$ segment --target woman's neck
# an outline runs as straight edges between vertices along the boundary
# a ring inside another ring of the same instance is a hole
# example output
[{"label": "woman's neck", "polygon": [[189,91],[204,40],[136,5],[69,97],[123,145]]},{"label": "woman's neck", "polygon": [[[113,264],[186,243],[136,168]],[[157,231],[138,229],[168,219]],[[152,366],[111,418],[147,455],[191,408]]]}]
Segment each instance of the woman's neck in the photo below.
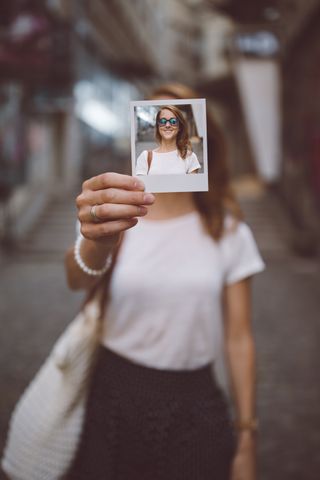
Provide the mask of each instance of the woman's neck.
[{"label": "woman's neck", "polygon": [[155,201],[153,205],[148,208],[148,213],[145,218],[152,220],[159,220],[173,218],[189,213],[196,210],[196,207],[194,203],[193,196],[191,192],[187,192],[173,193],[163,193],[155,194]]},{"label": "woman's neck", "polygon": [[174,140],[172,141],[171,139],[170,141],[162,140],[162,141],[157,151],[161,153],[164,153],[176,150],[177,148],[176,141]]}]

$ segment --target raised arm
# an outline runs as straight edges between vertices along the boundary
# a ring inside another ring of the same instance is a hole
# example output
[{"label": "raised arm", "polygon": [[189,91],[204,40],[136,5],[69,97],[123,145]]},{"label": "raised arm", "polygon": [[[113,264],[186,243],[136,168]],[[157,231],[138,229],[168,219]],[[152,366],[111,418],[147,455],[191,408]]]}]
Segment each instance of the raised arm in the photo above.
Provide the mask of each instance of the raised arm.
[{"label": "raised arm", "polygon": [[[81,226],[82,239],[79,252],[82,260],[89,269],[98,270],[102,269],[106,263],[106,259],[118,243],[120,239],[121,233],[137,224],[139,216],[144,216],[147,212],[147,206],[154,202],[154,195],[144,192],[144,184],[136,178],[131,176],[108,172],[86,180],[83,184],[81,193],[76,200],[78,211],[78,216]],[[69,287],[74,290],[91,288],[98,281],[99,276],[90,275],[84,272],[75,261],[74,245],[66,252],[65,261],[65,268]],[[95,204],[96,220],[92,214],[92,208]]]}]

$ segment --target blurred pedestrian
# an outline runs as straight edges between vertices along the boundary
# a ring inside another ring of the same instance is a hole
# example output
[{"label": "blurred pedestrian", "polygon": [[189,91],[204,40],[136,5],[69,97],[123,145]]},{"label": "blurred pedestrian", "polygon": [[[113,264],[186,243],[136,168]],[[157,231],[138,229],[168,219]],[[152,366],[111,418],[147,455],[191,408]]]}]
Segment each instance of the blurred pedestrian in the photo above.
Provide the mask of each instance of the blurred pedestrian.
[{"label": "blurred pedestrian", "polygon": [[[121,243],[111,281],[105,324],[97,366],[92,378],[84,427],[79,449],[67,479],[112,479],[251,480],[255,480],[255,353],[250,321],[250,277],[265,268],[250,229],[243,220],[242,213],[230,187],[223,135],[212,117],[208,115],[208,148],[209,192],[152,194],[146,193],[138,178],[109,172],[86,180],[77,201],[82,237],[80,241],[80,265],[72,247],[66,254],[66,269],[70,287],[74,289],[97,289],[97,275],[102,277],[99,288],[103,288],[103,274],[109,254]],[[234,402],[234,420],[224,393],[216,377],[216,366],[224,351],[226,357]],[[152,99],[194,98],[198,95],[183,85],[170,84],[153,91]]]},{"label": "blurred pedestrian", "polygon": [[155,129],[156,127],[155,136],[159,147],[152,151],[145,150],[138,156],[135,175],[166,174],[180,174],[197,173],[201,167],[196,155],[192,150],[192,146],[189,139],[187,122],[184,117],[182,111],[177,107],[173,105],[168,105],[159,109],[156,116]]}]

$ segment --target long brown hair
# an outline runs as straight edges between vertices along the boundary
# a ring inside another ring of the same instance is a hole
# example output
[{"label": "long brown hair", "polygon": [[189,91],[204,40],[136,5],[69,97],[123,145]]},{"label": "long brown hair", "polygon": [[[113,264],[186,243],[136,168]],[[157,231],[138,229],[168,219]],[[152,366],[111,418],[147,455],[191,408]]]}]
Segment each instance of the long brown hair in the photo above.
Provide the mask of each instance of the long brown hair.
[{"label": "long brown hair", "polygon": [[[232,228],[237,225],[238,221],[243,219],[243,214],[239,204],[232,190],[230,182],[230,175],[227,160],[227,152],[225,140],[221,129],[211,114],[207,110],[207,131],[208,153],[208,170],[209,192],[193,192],[193,196],[196,207],[201,216],[208,231],[215,241],[219,241],[222,237],[224,233],[224,222],[226,214],[229,213],[234,220]],[[168,99],[186,99],[199,98],[198,93],[184,85],[176,83],[168,83],[157,88],[152,91],[149,98],[153,99],[158,96],[168,96]],[[116,257],[110,270],[100,280],[89,293],[87,297],[86,302],[90,300],[100,288],[102,290],[100,298],[100,316],[103,317],[109,297],[109,288],[112,271],[116,262]]]},{"label": "long brown hair", "polygon": [[[209,192],[194,192],[193,195],[196,206],[211,236],[217,241],[221,238],[224,232],[224,220],[227,213],[231,214],[235,226],[238,221],[243,219],[243,213],[237,200],[232,190],[230,182],[230,174],[227,161],[227,151],[225,139],[221,129],[209,111],[207,111],[207,132],[208,154],[208,172]],[[177,83],[169,83],[160,86],[152,91],[148,98],[153,98],[161,96],[168,96],[168,99],[186,99],[199,98],[200,96],[196,91],[184,85]]]},{"label": "long brown hair", "polygon": [[191,143],[189,139],[188,126],[187,122],[181,110],[177,107],[173,105],[169,105],[161,107],[157,113],[156,118],[156,132],[155,136],[157,141],[160,146],[162,142],[162,138],[159,131],[159,126],[158,122],[160,118],[161,112],[164,110],[168,110],[172,112],[178,120],[178,133],[176,138],[176,142],[177,148],[181,157],[185,159],[189,151],[191,154],[192,148]]}]

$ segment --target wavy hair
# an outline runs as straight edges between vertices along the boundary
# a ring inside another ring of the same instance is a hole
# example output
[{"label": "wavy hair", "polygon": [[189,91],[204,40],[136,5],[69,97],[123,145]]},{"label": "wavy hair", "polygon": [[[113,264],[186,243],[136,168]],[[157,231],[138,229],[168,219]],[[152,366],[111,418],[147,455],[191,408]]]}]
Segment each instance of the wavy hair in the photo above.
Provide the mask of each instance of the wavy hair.
[{"label": "wavy hair", "polygon": [[188,152],[192,153],[192,147],[191,143],[189,139],[188,126],[187,122],[181,110],[177,107],[173,105],[170,105],[161,107],[156,116],[156,131],[155,136],[157,141],[160,146],[162,142],[162,138],[160,134],[158,122],[160,118],[161,112],[164,110],[168,110],[172,112],[179,121],[178,126],[178,132],[177,136],[176,141],[177,148],[181,157],[185,159],[188,153]]}]

